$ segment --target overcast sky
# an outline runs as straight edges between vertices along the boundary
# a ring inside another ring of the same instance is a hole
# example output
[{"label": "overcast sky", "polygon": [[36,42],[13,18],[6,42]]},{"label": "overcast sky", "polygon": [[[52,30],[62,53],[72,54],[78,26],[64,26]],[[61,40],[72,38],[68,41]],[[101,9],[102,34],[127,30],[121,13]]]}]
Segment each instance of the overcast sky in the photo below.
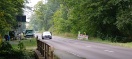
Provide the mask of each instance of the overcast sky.
[{"label": "overcast sky", "polygon": [[37,4],[38,1],[42,1],[40,0],[28,0],[29,2],[28,6],[29,6],[33,7],[36,3]]}]

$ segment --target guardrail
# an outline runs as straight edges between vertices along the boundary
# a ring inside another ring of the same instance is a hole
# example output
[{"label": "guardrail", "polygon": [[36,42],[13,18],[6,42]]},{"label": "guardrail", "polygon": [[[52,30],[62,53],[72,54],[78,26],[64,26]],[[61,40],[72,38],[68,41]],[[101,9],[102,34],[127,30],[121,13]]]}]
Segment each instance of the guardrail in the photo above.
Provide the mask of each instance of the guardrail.
[{"label": "guardrail", "polygon": [[40,53],[42,56],[39,58],[38,56],[38,59],[50,59],[54,59],[54,53],[53,55],[54,50],[53,47],[48,44],[37,38],[37,49]]}]

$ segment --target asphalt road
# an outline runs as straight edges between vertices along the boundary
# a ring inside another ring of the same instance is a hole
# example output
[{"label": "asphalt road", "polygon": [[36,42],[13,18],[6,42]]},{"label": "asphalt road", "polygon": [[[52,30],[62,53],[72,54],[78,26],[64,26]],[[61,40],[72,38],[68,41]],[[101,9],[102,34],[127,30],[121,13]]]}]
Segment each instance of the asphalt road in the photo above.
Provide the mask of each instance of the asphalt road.
[{"label": "asphalt road", "polygon": [[[89,42],[78,40],[69,39],[56,36],[53,36],[53,39],[45,39],[42,41],[46,42],[51,45],[55,48],[54,54],[55,54],[61,59],[132,59],[132,49],[120,47],[103,44],[90,42]],[[39,35],[39,39],[40,39],[42,40],[40,36]]]}]

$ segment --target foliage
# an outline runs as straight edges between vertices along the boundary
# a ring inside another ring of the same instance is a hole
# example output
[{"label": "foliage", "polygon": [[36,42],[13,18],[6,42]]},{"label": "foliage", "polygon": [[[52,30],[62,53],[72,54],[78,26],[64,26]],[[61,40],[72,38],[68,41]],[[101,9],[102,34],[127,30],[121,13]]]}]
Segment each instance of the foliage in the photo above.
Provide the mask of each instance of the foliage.
[{"label": "foliage", "polygon": [[[37,22],[42,25],[39,27],[44,28],[47,26],[46,23],[50,23],[54,25],[55,26],[50,26],[45,30],[49,29],[49,27],[56,32],[62,33],[63,32],[69,32],[77,34],[78,31],[85,32],[90,36],[96,37],[100,37],[103,40],[109,40],[113,42],[128,42],[132,41],[132,16],[132,1],[130,0],[93,0],[95,1],[91,0],[58,0],[52,1],[53,0],[48,0],[48,3],[43,5],[39,5],[38,10],[36,11],[40,12],[35,14],[35,15],[39,15],[44,16],[45,19],[43,19],[39,17],[41,21]],[[48,12],[48,14],[47,13],[47,11],[51,11],[53,7],[53,5],[56,5],[60,7],[56,8],[55,8],[53,13]],[[50,22],[49,22],[43,20],[47,20],[50,19]],[[55,3],[53,2],[57,1],[58,2],[54,4]],[[44,7],[45,8],[40,8],[40,7]],[[48,6],[51,5],[52,5],[52,6]],[[40,10],[42,9],[43,11]],[[45,17],[46,14],[47,16]],[[38,21],[37,18],[36,20]],[[46,11],[44,11],[45,9]]]},{"label": "foliage", "polygon": [[2,44],[2,46],[0,48],[0,58],[5,59],[10,59],[8,58],[13,59],[32,59],[30,58],[31,54],[30,56],[29,52],[27,52],[24,48],[23,43],[21,41],[18,45],[18,47],[22,48],[20,49],[13,49],[11,44],[8,42],[4,41]]},{"label": "foliage", "polygon": [[62,5],[60,5],[60,9],[59,9],[55,12],[53,16],[54,28],[53,27],[54,31],[59,32],[70,32],[71,24],[70,26],[71,22],[68,20],[67,19],[67,13],[66,8]]},{"label": "foliage", "polygon": [[19,41],[18,48],[19,50],[24,51],[25,50],[25,46],[24,46],[23,42]]},{"label": "foliage", "polygon": [[2,38],[1,33],[0,35],[0,46],[1,48]]},{"label": "foliage", "polygon": [[[69,19],[73,19],[71,21],[73,25],[72,26],[72,32],[76,32],[77,34],[77,31],[86,32],[87,32],[87,34],[91,36],[100,37],[105,40],[105,38],[107,39],[111,37],[112,38],[111,41],[117,42],[115,41],[121,42],[132,41],[131,34],[132,34],[131,27],[132,29],[131,14],[132,9],[131,6],[132,4],[131,3],[132,1],[128,0],[116,0],[118,1],[111,0],[107,1],[101,0],[103,1],[95,0],[97,1],[87,0],[88,1],[84,0],[82,1],[76,0],[78,1],[73,0],[69,1],[63,0],[59,1],[62,2],[66,7],[71,8],[69,9],[73,11],[67,11],[69,12],[71,17],[67,18]],[[114,41],[113,38],[116,38]],[[127,38],[124,38],[125,37]]]},{"label": "foliage", "polygon": [[5,41],[6,42],[2,42],[2,46],[1,46],[0,50],[6,50],[7,51],[12,49],[12,47],[9,43],[7,40],[7,42]]},{"label": "foliage", "polygon": [[24,0],[17,0],[13,1],[15,0],[11,0],[5,1],[6,0],[1,0],[0,3],[0,29],[1,27],[0,32],[2,35],[2,36],[8,32],[10,30],[16,28],[16,23],[17,25],[16,20],[16,15],[22,15],[23,13],[23,9],[22,9],[24,6]]},{"label": "foliage", "polygon": [[58,7],[58,2],[57,2],[53,0],[49,0],[46,4],[43,4],[42,1],[40,1],[36,4],[34,8],[35,8],[35,13],[32,14],[31,20],[31,24],[32,24],[34,29],[39,30],[44,30],[42,31],[46,30],[47,31],[53,24],[51,21],[53,13],[55,12]]}]

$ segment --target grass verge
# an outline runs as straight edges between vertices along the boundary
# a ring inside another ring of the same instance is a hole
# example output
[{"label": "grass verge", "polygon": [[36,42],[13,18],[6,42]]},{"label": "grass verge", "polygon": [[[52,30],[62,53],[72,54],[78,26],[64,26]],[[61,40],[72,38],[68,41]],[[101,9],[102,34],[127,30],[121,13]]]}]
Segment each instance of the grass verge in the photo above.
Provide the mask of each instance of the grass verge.
[{"label": "grass verge", "polygon": [[[27,50],[31,50],[36,48],[37,46],[36,39],[27,39],[25,40],[21,40],[21,41],[24,45]],[[13,48],[18,48],[18,45],[19,41],[18,40],[16,41],[11,41],[10,43],[12,44]]]},{"label": "grass verge", "polygon": [[128,48],[132,48],[132,42],[125,43],[113,42],[106,40],[102,40],[99,38],[91,38],[87,41],[100,43],[107,44],[115,46],[119,46]]}]

